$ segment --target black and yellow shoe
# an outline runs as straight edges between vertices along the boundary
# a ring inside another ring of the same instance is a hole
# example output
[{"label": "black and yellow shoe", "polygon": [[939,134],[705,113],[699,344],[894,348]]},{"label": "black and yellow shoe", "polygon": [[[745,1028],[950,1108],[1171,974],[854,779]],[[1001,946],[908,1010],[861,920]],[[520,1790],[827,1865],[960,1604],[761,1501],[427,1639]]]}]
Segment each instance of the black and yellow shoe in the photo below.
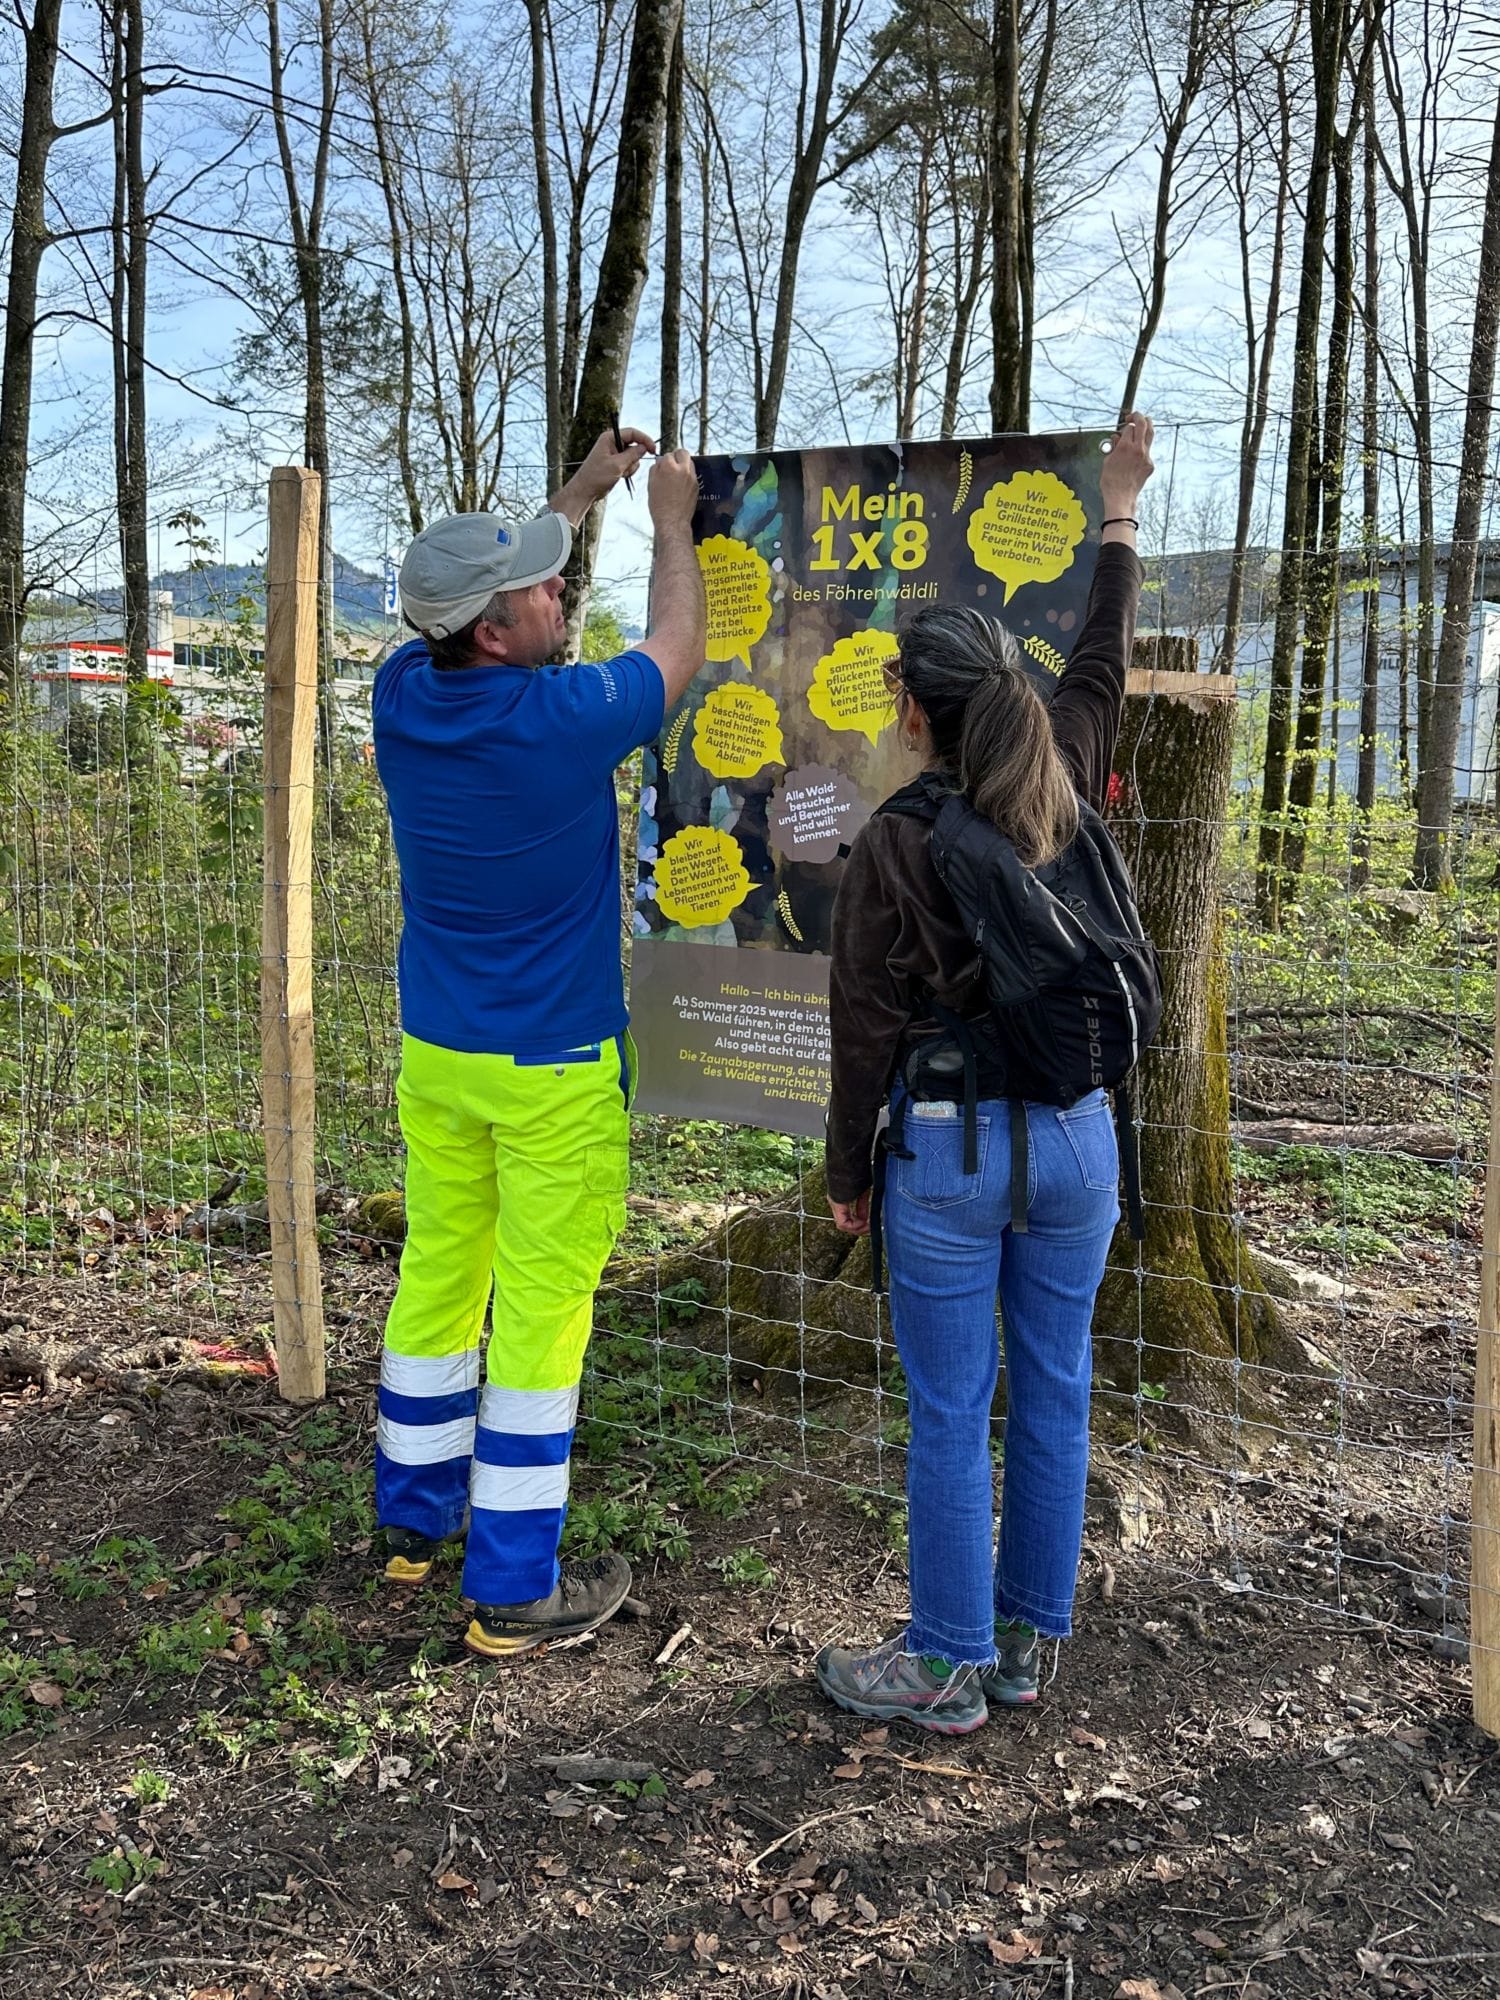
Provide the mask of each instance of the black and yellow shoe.
[{"label": "black and yellow shoe", "polygon": [[446,1538],[434,1539],[412,1530],[396,1527],[383,1529],[387,1554],[387,1560],[383,1574],[386,1581],[404,1585],[415,1585],[424,1582],[430,1573],[438,1552],[446,1543],[461,1540],[463,1529]]},{"label": "black and yellow shoe", "polygon": [[590,1632],[614,1616],[631,1589],[632,1573],[629,1564],[618,1555],[608,1554],[562,1565],[559,1584],[548,1598],[517,1605],[477,1605],[464,1640],[468,1650],[486,1659],[503,1659],[524,1653],[558,1639]]}]

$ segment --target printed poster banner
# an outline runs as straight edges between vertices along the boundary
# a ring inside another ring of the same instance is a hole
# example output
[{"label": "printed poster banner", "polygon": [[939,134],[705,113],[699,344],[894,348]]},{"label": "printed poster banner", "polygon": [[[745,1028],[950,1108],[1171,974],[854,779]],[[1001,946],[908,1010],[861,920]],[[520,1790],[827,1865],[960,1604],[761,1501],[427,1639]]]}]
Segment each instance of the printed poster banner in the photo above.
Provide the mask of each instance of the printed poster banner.
[{"label": "printed poster banner", "polygon": [[884,670],[895,655],[897,621],[924,604],[965,603],[1003,618],[1034,662],[1059,673],[1084,616],[1100,525],[1099,469],[1106,432],[1078,432],[699,459],[702,496],[693,526],[708,596],[707,662],[644,755],[632,959],[632,1024],[640,1055],[638,1108],[821,1136],[827,1095],[830,919],[844,858],[873,809],[915,774],[916,762],[901,746]]}]

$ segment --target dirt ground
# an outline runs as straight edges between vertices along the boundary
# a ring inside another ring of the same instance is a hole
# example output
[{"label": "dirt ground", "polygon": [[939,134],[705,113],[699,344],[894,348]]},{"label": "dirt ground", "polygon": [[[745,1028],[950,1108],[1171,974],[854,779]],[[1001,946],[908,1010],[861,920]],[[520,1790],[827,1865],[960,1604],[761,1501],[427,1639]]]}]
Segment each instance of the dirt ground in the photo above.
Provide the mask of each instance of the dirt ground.
[{"label": "dirt ground", "polygon": [[[1075,1637],[1041,1705],[958,1740],[860,1726],[822,1702],[810,1662],[825,1637],[878,1637],[903,1610],[903,1567],[888,1512],[829,1480],[776,1475],[741,1512],[674,1506],[672,1554],[637,1558],[638,1614],[582,1644],[494,1669],[462,1655],[455,1566],[414,1594],[377,1584],[368,1495],[376,1336],[389,1268],[346,1261],[328,1276],[336,1354],[328,1406],[289,1411],[264,1375],[235,1371],[268,1318],[260,1267],[250,1265],[214,1320],[167,1282],[129,1300],[83,1278],[0,1281],[0,1322],[56,1344],[56,1382],[0,1381],[0,1671],[6,1875],[0,1890],[0,1991],[6,1995],[311,2000],[324,1996],[783,1995],[825,2000],[911,1991],[1120,2000],[1500,1993],[1500,1748],[1472,1728],[1464,1648],[1441,1590],[1447,1546],[1402,1530],[1430,1507],[1350,1503],[1349,1464],[1329,1475],[1312,1408],[1307,1445],[1223,1482],[1101,1448]],[[180,1343],[122,1380],[68,1372],[79,1346],[139,1345],[143,1335]],[[1386,1443],[1374,1393],[1347,1401],[1348,1432]],[[1257,1529],[1238,1557],[1212,1531],[1226,1506]],[[1142,1506],[1121,1509],[1127,1460]]]}]

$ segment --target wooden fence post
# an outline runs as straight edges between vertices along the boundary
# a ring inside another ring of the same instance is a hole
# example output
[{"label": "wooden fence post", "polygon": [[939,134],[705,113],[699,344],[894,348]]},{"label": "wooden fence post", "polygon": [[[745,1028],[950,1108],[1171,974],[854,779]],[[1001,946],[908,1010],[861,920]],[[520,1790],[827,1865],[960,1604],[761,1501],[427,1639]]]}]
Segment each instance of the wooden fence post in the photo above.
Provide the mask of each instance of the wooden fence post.
[{"label": "wooden fence post", "polygon": [[303,467],[277,467],[271,471],[266,589],[264,751],[264,863],[261,1016],[263,1122],[272,1259],[274,1333],[281,1395],[293,1402],[319,1400],[325,1391],[325,1344],[314,1179],[315,1100],[312,985],[312,835],[317,668],[320,477]]},{"label": "wooden fence post", "polygon": [[1498,954],[1481,1273],[1474,1394],[1474,1437],[1470,1611],[1470,1651],[1475,1722],[1490,1735],[1500,1737],[1500,958]]}]

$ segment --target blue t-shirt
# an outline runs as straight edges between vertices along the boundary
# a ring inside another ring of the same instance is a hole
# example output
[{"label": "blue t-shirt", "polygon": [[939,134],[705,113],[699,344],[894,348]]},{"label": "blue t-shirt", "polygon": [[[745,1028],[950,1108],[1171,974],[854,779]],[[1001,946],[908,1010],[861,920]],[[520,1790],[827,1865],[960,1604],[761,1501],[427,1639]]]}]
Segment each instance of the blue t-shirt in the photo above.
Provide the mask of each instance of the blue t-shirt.
[{"label": "blue t-shirt", "polygon": [[400,871],[404,925],[398,961],[402,1022],[406,1034],[451,1050],[537,1057],[603,1042],[624,1030],[627,1020],[621,968],[618,816],[612,772],[631,751],[659,733],[665,692],[657,663],[636,651],[599,665],[531,668],[501,664],[442,670],[433,667],[423,640],[399,648],[378,670],[372,694],[376,762],[388,802]]}]

